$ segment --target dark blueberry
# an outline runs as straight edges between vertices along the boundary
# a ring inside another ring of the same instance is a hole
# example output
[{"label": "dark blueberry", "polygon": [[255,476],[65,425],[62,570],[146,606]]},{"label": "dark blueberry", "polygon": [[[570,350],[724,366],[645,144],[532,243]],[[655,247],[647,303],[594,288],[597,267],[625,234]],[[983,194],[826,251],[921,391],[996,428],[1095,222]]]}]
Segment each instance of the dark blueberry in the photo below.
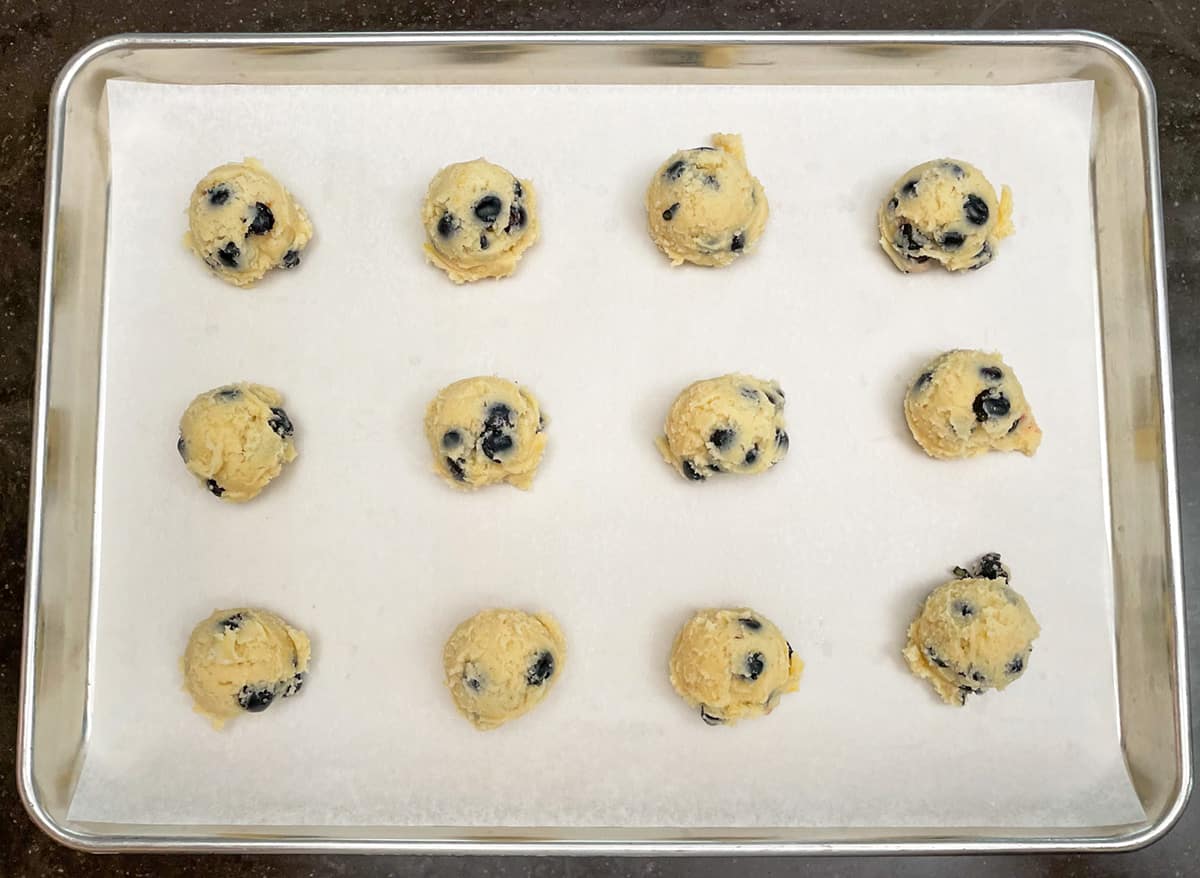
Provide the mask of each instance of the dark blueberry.
[{"label": "dark blueberry", "polygon": [[499,430],[512,425],[511,410],[508,406],[502,403],[496,403],[489,408],[486,414],[484,424],[485,429],[490,430]]},{"label": "dark blueberry", "polygon": [[952,609],[953,613],[965,619],[974,616],[976,612],[974,605],[967,601],[963,600],[955,600],[952,605]]},{"label": "dark blueberry", "polygon": [[759,630],[762,626],[760,621],[751,617],[738,618],[739,623],[744,627],[751,630]]},{"label": "dark blueberry", "polygon": [[781,449],[787,449],[790,444],[788,433],[777,427],[775,435],[775,442],[777,447]]},{"label": "dark blueberry", "polygon": [[462,436],[457,430],[450,430],[445,432],[442,438],[442,447],[445,449],[451,449],[457,447],[462,441]]},{"label": "dark blueberry", "polygon": [[970,677],[974,682],[982,684],[986,684],[986,677],[982,672],[975,670],[971,672]]},{"label": "dark blueberry", "polygon": [[480,248],[483,250],[487,250],[489,246],[489,242],[486,234],[480,234]]},{"label": "dark blueberry", "polygon": [[230,189],[224,184],[219,184],[207,190],[208,201],[210,205],[217,206],[225,204],[228,200],[231,194]]},{"label": "dark blueberry", "polygon": [[470,671],[468,674],[464,675],[463,680],[464,684],[475,693],[479,693],[484,687],[484,682],[481,676]]},{"label": "dark blueberry", "polygon": [[496,403],[489,408],[485,417],[484,426],[480,446],[485,456],[494,461],[498,460],[498,456],[510,451],[514,443],[512,437],[505,429],[512,426],[511,409],[502,403]]},{"label": "dark blueberry", "polygon": [[719,449],[724,450],[733,440],[736,434],[734,430],[723,428],[719,428],[710,433],[709,442]]},{"label": "dark blueberry", "polygon": [[486,432],[483,436],[480,448],[489,460],[498,461],[498,456],[505,454],[510,451],[514,443],[510,434]]},{"label": "dark blueberry", "polygon": [[965,241],[965,237],[961,233],[955,232],[947,232],[943,235],[941,243],[943,247],[948,250],[955,250],[961,247]]},{"label": "dark blueberry", "polygon": [[933,646],[926,646],[926,654],[930,662],[936,666],[944,669],[949,667],[949,663],[947,662],[939,656]]},{"label": "dark blueberry", "polygon": [[461,462],[449,456],[444,458],[445,463],[455,480],[460,481],[466,481],[465,471]]},{"label": "dark blueberry", "polygon": [[746,398],[757,402],[759,399],[759,391],[755,388],[743,386],[739,389],[739,393]]},{"label": "dark blueberry", "polygon": [[703,178],[703,183],[709,187],[718,190],[720,189],[720,181],[713,175],[705,175]]},{"label": "dark blueberry", "polygon": [[216,496],[220,497],[225,493],[225,489],[221,486],[213,479],[208,479],[206,484],[209,491]]},{"label": "dark blueberry", "polygon": [[490,226],[497,220],[502,208],[502,201],[498,196],[490,194],[480,199],[473,207],[473,211],[476,217],[486,226]]},{"label": "dark blueberry", "polygon": [[921,249],[927,242],[924,236],[919,232],[914,229],[911,223],[902,223],[898,228],[895,243],[897,247],[909,251],[916,251]]},{"label": "dark blueberry", "polygon": [[998,388],[987,388],[978,394],[972,404],[972,408],[976,416],[977,421],[982,422],[1003,417],[1009,414],[1011,408],[1011,404],[1007,397]]},{"label": "dark blueberry", "polygon": [[943,166],[949,170],[955,177],[962,178],[965,174],[965,172],[961,165],[950,162],[944,162]]},{"label": "dark blueberry", "polygon": [[1024,670],[1025,662],[1023,656],[1017,654],[1004,668],[1006,674],[1011,675],[1015,675],[1019,674]]},{"label": "dark blueberry", "polygon": [[248,234],[255,235],[267,234],[274,227],[275,221],[274,215],[269,206],[258,201],[255,206],[255,214],[248,227]]},{"label": "dark blueberry", "polygon": [[523,188],[519,180],[514,179],[514,183],[513,188],[515,198],[523,198]]},{"label": "dark blueberry", "polygon": [[554,656],[549,652],[541,652],[526,671],[526,683],[531,686],[540,686],[553,675],[555,667]]},{"label": "dark blueberry", "polygon": [[960,705],[965,705],[967,696],[971,694],[981,694],[981,690],[966,686],[958,686],[958,700]]},{"label": "dark blueberry", "polygon": [[987,553],[981,557],[979,565],[979,577],[991,580],[1002,579],[1008,580],[1008,573],[1001,562],[1001,556],[997,553]]},{"label": "dark blueberry", "polygon": [[740,675],[745,679],[752,680],[757,680],[763,671],[765,664],[763,655],[759,652],[748,653],[744,660],[745,666],[744,673]]},{"label": "dark blueberry", "polygon": [[984,225],[989,219],[990,211],[986,201],[974,194],[970,194],[966,198],[963,205],[964,214],[967,220],[973,224],[978,225]]},{"label": "dark blueberry", "polygon": [[306,673],[297,673],[289,680],[283,683],[283,690],[280,697],[287,698],[292,696],[300,692],[306,680]]},{"label": "dark blueberry", "polygon": [[973,258],[975,261],[969,268],[969,270],[977,270],[990,263],[993,257],[993,252],[989,243],[985,242],[981,249],[977,252]]},{"label": "dark blueberry", "polygon": [[918,264],[923,264],[928,262],[931,258],[930,256],[924,255],[916,257],[905,255],[905,260]]},{"label": "dark blueberry", "polygon": [[242,687],[237,697],[238,704],[247,712],[263,712],[271,705],[276,695],[271,688],[254,688],[247,685]]},{"label": "dark blueberry", "polygon": [[889,201],[887,205],[889,211],[893,212],[897,209],[899,204],[898,199],[893,197]]},{"label": "dark blueberry", "polygon": [[680,203],[676,202],[663,211],[661,215],[664,221],[671,221],[680,206]]},{"label": "dark blueberry", "polygon": [[527,214],[525,208],[514,201],[510,205],[509,217],[508,222],[504,229],[504,233],[511,233],[512,231],[521,229],[527,223]]},{"label": "dark blueberry", "polygon": [[450,212],[444,212],[438,222],[437,227],[437,231],[440,236],[444,238],[451,237],[460,227],[459,221]]},{"label": "dark blueberry", "polygon": [[918,180],[909,180],[900,190],[902,196],[907,197],[915,197],[917,193]]},{"label": "dark blueberry", "polygon": [[1022,416],[1015,419],[1013,423],[1008,432],[1010,434],[1014,432],[1018,429],[1021,424],[1023,420],[1023,416]]},{"label": "dark blueberry", "polygon": [[229,631],[236,631],[241,627],[241,623],[245,620],[242,613],[236,613],[222,620],[220,624],[223,629]]},{"label": "dark blueberry", "polygon": [[686,167],[686,162],[682,160],[677,160],[667,167],[663,173],[664,178],[671,181],[677,180],[682,174]]},{"label": "dark blueberry", "polygon": [[1000,381],[1003,377],[1003,371],[997,367],[985,366],[979,369],[981,376],[987,380],[995,382]]},{"label": "dark blueberry", "polygon": [[715,716],[708,713],[704,705],[701,705],[700,710],[700,714],[703,721],[708,725],[712,726],[724,724],[725,720],[721,717]]},{"label": "dark blueberry", "polygon": [[216,255],[221,264],[229,268],[237,268],[241,250],[232,241],[228,241],[223,247],[216,251]]},{"label": "dark blueberry", "polygon": [[703,481],[707,477],[699,470],[695,466],[691,461],[684,460],[681,464],[681,469],[686,478],[695,481]]},{"label": "dark blueberry", "polygon": [[967,568],[960,566],[955,566],[952,570],[957,579],[962,579],[971,578],[971,573]]},{"label": "dark blueberry", "polygon": [[294,250],[287,250],[283,256],[281,263],[283,268],[288,269],[297,267],[300,263],[300,256],[298,252]]},{"label": "dark blueberry", "polygon": [[913,387],[914,391],[920,391],[932,381],[933,375],[932,371],[927,371],[919,375]]},{"label": "dark blueberry", "polygon": [[794,653],[789,641],[785,644],[787,645],[789,664]]},{"label": "dark blueberry", "polygon": [[271,407],[272,416],[268,421],[268,426],[281,438],[286,438],[292,436],[294,432],[294,427],[285,410],[279,407]]},{"label": "dark blueberry", "polygon": [[223,402],[227,402],[234,401],[240,398],[242,394],[240,388],[234,387],[225,387],[218,389],[215,393],[215,398]]},{"label": "dark blueberry", "polygon": [[744,233],[738,233],[733,235],[730,247],[732,252],[739,252],[743,250],[745,246],[745,237]]},{"label": "dark blueberry", "polygon": [[759,455],[759,447],[755,445],[747,451],[744,460],[746,466],[750,466],[755,463]]},{"label": "dark blueberry", "polygon": [[539,413],[539,419],[538,426],[535,432],[540,433],[544,431],[545,425],[545,418],[543,414]]},{"label": "dark blueberry", "polygon": [[715,462],[707,465],[707,469],[711,472],[715,473],[719,473],[723,471],[719,462]]},{"label": "dark blueberry", "polygon": [[177,444],[177,450],[181,458],[186,462],[187,458],[186,447],[186,443],[182,434],[178,437]]}]

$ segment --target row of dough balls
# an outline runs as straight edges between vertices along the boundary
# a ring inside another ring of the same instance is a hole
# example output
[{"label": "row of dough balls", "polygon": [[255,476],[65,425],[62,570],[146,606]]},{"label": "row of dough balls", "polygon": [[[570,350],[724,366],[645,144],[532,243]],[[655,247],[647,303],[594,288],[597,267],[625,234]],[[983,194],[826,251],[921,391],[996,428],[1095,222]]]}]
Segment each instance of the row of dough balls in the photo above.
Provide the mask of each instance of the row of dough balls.
[{"label": "row of dough balls", "polygon": [[[1042,435],[1014,371],[995,353],[955,349],[932,360],[909,385],[904,401],[905,416],[913,437],[930,456],[942,459],[971,457],[994,449],[1033,455]],[[504,482],[529,489],[546,446],[547,419],[531,390],[497,377],[481,376],[458,381],[441,390],[428,406],[424,423],[435,472],[455,488],[472,489]],[[697,381],[682,390],[671,406],[656,444],[664,460],[686,479],[702,482],[717,474],[752,475],[766,471],[786,457],[790,443],[784,418],[785,395],[779,384],[740,373]],[[188,469],[217,497],[240,503],[257,496],[296,454],[293,425],[276,390],[260,385],[240,382],[198,395],[182,415],[177,448]]]},{"label": "row of dough balls", "polygon": [[[928,681],[947,704],[963,706],[969,695],[1004,688],[1024,673],[1039,627],[1025,600],[1007,584],[1010,575],[997,554],[988,554],[971,570],[955,568],[956,578],[932,590],[909,628],[903,654],[913,674]],[[700,610],[678,631],[668,661],[668,677],[677,694],[709,725],[735,724],[740,719],[770,714],[782,696],[797,689],[804,664],[775,624],[749,607]],[[446,685],[458,710],[479,730],[493,729],[530,711],[543,700],[560,677],[566,658],[566,638],[554,617],[511,609],[488,609],[458,624],[444,646],[443,661]],[[276,701],[299,694],[308,676],[312,650],[308,635],[264,609],[244,608],[216,611],[193,629],[183,659],[185,686],[198,710],[218,728],[240,714],[263,712]]]},{"label": "row of dough balls", "polygon": [[[727,266],[754,249],[764,231],[770,209],[761,182],[749,172],[740,135],[714,134],[711,146],[676,151],[657,168],[645,196],[649,236],[674,265]],[[1000,196],[979,169],[960,159],[932,160],[910,169],[896,181],[878,211],[880,244],[897,268],[906,273],[940,265],[951,271],[982,268],[996,256],[998,241],[1013,232],[1011,191],[1003,186]],[[481,158],[444,167],[431,180],[421,211],[427,259],[457,283],[511,276],[523,254],[539,237],[537,197],[533,183]],[[196,185],[190,200],[185,242],[219,278],[240,287],[251,286],[273,268],[295,268],[314,233],[311,221],[294,197],[255,158],[215,168]]]}]

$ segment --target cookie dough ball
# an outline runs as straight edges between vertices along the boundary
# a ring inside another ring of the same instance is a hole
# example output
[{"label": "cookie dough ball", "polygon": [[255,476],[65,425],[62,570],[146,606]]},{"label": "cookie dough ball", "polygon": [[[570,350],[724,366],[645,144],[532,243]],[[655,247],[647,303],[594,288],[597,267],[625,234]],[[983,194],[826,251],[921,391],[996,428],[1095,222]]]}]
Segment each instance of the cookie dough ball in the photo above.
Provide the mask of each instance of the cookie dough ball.
[{"label": "cookie dough ball", "polygon": [[1011,191],[1003,186],[999,200],[992,185],[976,167],[958,159],[938,159],[914,167],[898,179],[879,210],[880,244],[894,264],[903,272],[923,271],[936,263],[951,271],[980,268],[992,261],[997,251],[997,241],[1013,233]]},{"label": "cookie dough ball", "polygon": [[284,187],[254,158],[246,158],[244,162],[224,165],[211,171],[194,189],[188,210],[189,228],[183,242],[201,258],[220,279],[240,287],[251,286],[273,268],[294,268],[299,264],[301,252],[312,238],[313,228],[304,210]]},{"label": "cookie dough ball", "polygon": [[456,283],[510,276],[526,250],[537,240],[539,231],[535,190],[530,181],[517,178],[505,169],[481,158],[473,161],[452,164],[439,171],[431,181],[422,210],[422,219],[427,238],[424,248],[428,261],[444,271]]},{"label": "cookie dough ball", "polygon": [[220,387],[197,396],[186,409],[181,419],[177,449],[188,469],[219,499],[234,502],[245,502],[257,496],[281,471],[283,464],[293,461],[297,455],[293,441],[294,427],[282,405],[283,398],[279,392],[267,386],[243,382]]},{"label": "cookie dough ball", "polygon": [[443,656],[446,684],[458,710],[480,730],[493,729],[530,711],[544,699],[562,671],[566,650],[564,636],[556,621],[547,614],[532,614],[510,609],[493,609],[480,612],[458,625],[446,643]]},{"label": "cookie dough ball", "polygon": [[784,458],[790,445],[783,414],[785,395],[777,383],[742,374],[730,374],[696,382],[685,388],[670,407],[664,426],[664,434],[655,441],[664,459],[687,479],[700,482],[717,473],[748,475],[763,472]]},{"label": "cookie dough ball", "polygon": [[426,434],[433,457],[435,471],[453,486],[469,490],[506,481],[526,491],[531,485],[546,446],[545,417],[535,396],[527,389],[507,380],[488,375],[459,380],[445,388],[428,404],[425,421]]},{"label": "cookie dough ball", "polygon": [[658,169],[648,189],[645,200],[651,238],[674,266],[687,262],[704,266],[726,267],[754,247],[763,233],[769,212],[767,199],[760,182],[748,171],[741,136],[732,134],[715,134],[712,138],[713,146],[678,151],[669,157]]},{"label": "cookie dough ball", "polygon": [[708,725],[731,724],[742,718],[769,714],[782,695],[796,690],[803,665],[777,627],[763,616],[748,608],[701,610],[687,622],[676,637],[669,661],[670,682],[677,692],[692,708],[698,708],[701,717]]},{"label": "cookie dough ball", "polygon": [[1023,674],[1028,664],[1033,641],[1040,634],[1040,628],[1026,602],[1008,583],[1008,572],[999,562],[999,555],[990,554],[972,571],[957,567],[955,573],[962,577],[939,586],[927,598],[920,613],[908,628],[908,641],[903,654],[913,674],[928,681],[946,703],[963,706],[969,694],[979,694],[988,689],[1003,689]]},{"label": "cookie dough ball", "polygon": [[292,627],[282,618],[263,609],[240,608],[216,611],[195,627],[189,639],[182,663],[186,689],[192,697],[197,711],[209,717],[216,728],[221,728],[226,721],[242,714],[263,712],[278,699],[287,698],[299,692],[307,676],[311,652],[309,639],[305,633]]},{"label": "cookie dough ball", "polygon": [[1042,435],[1014,371],[997,354],[973,350],[954,350],[943,354],[926,364],[907,390],[904,402],[905,419],[913,436],[930,457],[945,459],[972,457],[990,451],[1019,451],[1031,457],[1040,445]]}]

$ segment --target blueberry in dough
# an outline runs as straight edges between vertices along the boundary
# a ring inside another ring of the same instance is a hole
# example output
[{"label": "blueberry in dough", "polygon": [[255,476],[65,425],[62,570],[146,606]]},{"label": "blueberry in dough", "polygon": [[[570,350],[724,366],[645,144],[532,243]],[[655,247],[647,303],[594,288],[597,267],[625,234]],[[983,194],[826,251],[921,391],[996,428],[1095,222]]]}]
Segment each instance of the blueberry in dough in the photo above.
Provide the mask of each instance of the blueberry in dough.
[{"label": "blueberry in dough", "polygon": [[198,395],[188,406],[180,421],[177,448],[188,470],[214,495],[226,501],[243,502],[255,498],[297,455],[293,439],[294,427],[282,404],[282,396],[277,390],[261,385],[243,382],[214,389]]},{"label": "blueberry in dough", "polygon": [[764,231],[769,211],[767,199],[761,183],[748,171],[741,136],[733,134],[716,134],[711,138],[714,146],[681,150],[669,157],[654,174],[645,197],[649,232],[653,241],[675,266],[684,262],[711,267],[727,266],[753,249]]},{"label": "blueberry in dough", "polygon": [[275,614],[263,609],[239,608],[217,610],[195,627],[190,635],[182,662],[186,689],[193,699],[196,711],[205,715],[220,729],[226,721],[246,713],[262,713],[278,701],[292,696],[299,692],[307,676],[311,653],[309,637]]},{"label": "blueberry in dough", "polygon": [[905,417],[914,439],[932,457],[943,459],[971,457],[991,451],[1019,451],[1030,457],[1035,453],[1041,441],[1042,434],[1015,373],[998,354],[974,350],[952,350],[937,357],[922,368],[907,390],[904,401]]},{"label": "blueberry in dough", "polygon": [[479,730],[493,729],[530,711],[542,701],[561,676],[566,654],[565,637],[554,618],[544,613],[532,614],[512,609],[491,609],[481,611],[458,625],[445,644],[443,655],[445,681],[456,707]]},{"label": "blueberry in dough", "polygon": [[313,229],[305,211],[285,188],[256,159],[248,158],[242,162],[223,165],[213,170],[195,186],[187,213],[190,227],[184,237],[184,244],[199,256],[220,279],[240,287],[250,287],[273,268],[292,268],[299,264],[299,254],[313,237]]},{"label": "blueberry in dough", "polygon": [[444,271],[456,284],[511,275],[525,252],[537,239],[539,234],[536,191],[530,181],[518,179],[504,168],[481,159],[452,164],[441,169],[430,182],[421,214],[426,233],[425,251],[428,261]]},{"label": "blueberry in dough", "polygon": [[1006,185],[998,198],[992,185],[976,167],[958,159],[937,159],[912,168],[899,178],[883,201],[878,216],[881,246],[897,268],[906,273],[924,270],[936,264],[952,271],[981,268],[994,258],[999,240],[1013,233],[1011,192]]},{"label": "blueberry in dough", "polygon": [[932,590],[910,627],[903,654],[913,674],[928,681],[947,704],[962,706],[970,694],[980,694],[989,689],[1004,689],[1027,669],[1033,642],[1040,633],[1040,628],[1024,598],[1008,585],[1008,570],[1002,565],[998,554],[991,553],[982,557],[971,573],[964,568],[955,568],[956,578]]},{"label": "blueberry in dough", "polygon": [[740,374],[731,374],[692,383],[680,393],[668,412],[663,431],[656,444],[665,461],[687,479],[700,482],[717,473],[748,475],[764,472],[786,456],[790,444],[783,415],[785,400],[783,392],[775,382]]},{"label": "blueberry in dough", "polygon": [[472,489],[507,481],[522,489],[530,488],[546,445],[545,416],[531,391],[505,379],[488,376],[479,376],[460,380],[444,388],[430,403],[426,411],[425,428],[436,472],[456,488]]},{"label": "blueberry in dough", "polygon": [[673,644],[668,666],[670,682],[678,694],[710,725],[732,724],[743,718],[768,714],[774,709],[782,695],[797,690],[803,664],[777,627],[762,615],[748,608],[705,609],[695,614],[680,630]]}]

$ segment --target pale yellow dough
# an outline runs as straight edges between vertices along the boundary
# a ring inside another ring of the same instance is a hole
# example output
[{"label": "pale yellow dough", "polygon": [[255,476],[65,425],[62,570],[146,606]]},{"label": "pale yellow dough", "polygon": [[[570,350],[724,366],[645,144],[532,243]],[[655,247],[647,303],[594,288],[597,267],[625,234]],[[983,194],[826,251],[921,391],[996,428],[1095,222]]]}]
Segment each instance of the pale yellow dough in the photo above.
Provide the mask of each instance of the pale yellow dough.
[{"label": "pale yellow dough", "polygon": [[922,271],[938,263],[948,270],[978,269],[995,259],[999,240],[1013,233],[1011,191],[1005,185],[998,200],[992,185],[977,168],[962,160],[945,158],[930,161],[912,168],[898,179],[881,205],[878,216],[881,246],[897,268],[906,273]]},{"label": "pale yellow dough", "polygon": [[908,630],[908,641],[903,654],[913,674],[928,680],[945,703],[963,706],[969,694],[979,694],[988,689],[1003,689],[1023,674],[1028,664],[1033,641],[1040,634],[1040,628],[1025,600],[1007,584],[1007,572],[983,571],[998,574],[993,579],[975,575],[950,581],[933,590]]},{"label": "pale yellow dough", "polygon": [[505,169],[481,158],[472,161],[452,164],[439,171],[430,182],[421,215],[426,234],[425,252],[429,262],[441,269],[457,284],[488,278],[511,276],[525,251],[537,240],[539,233],[536,193],[531,181],[517,178]]},{"label": "pale yellow dough", "polygon": [[649,233],[658,248],[677,266],[684,262],[713,267],[728,266],[741,256],[753,250],[764,231],[769,211],[767,199],[761,183],[748,171],[741,136],[734,134],[713,134],[713,146],[682,150],[673,154],[658,168],[645,196]]},{"label": "pale yellow dough", "polygon": [[533,393],[508,380],[490,376],[478,376],[457,381],[441,390],[428,406],[425,419],[425,428],[435,472],[455,488],[470,489],[506,482],[527,491],[531,486],[546,445],[545,418]]},{"label": "pale yellow dough", "polygon": [[682,628],[675,639],[669,661],[669,678],[676,692],[710,725],[735,723],[742,718],[770,714],[782,695],[797,690],[803,665],[777,627],[763,616],[748,608],[705,609],[695,614]]},{"label": "pale yellow dough", "polygon": [[283,406],[281,393],[269,387],[243,382],[213,389],[197,396],[186,409],[181,419],[177,448],[189,471],[216,496],[225,501],[244,502],[256,497],[281,471],[283,465],[295,459],[297,454],[293,441],[294,428]]},{"label": "pale yellow dough", "polygon": [[233,163],[217,167],[198,183],[192,194],[188,211],[189,229],[184,236],[184,244],[199,256],[220,279],[240,287],[251,286],[273,268],[292,268],[299,264],[300,253],[313,237],[313,228],[304,210],[291,195],[256,159],[247,158],[241,163]]},{"label": "pale yellow dough", "polygon": [[908,388],[904,401],[905,417],[913,437],[932,458],[947,459],[971,457],[991,451],[1019,451],[1031,457],[1040,445],[1042,434],[1015,373],[998,354],[974,350],[952,350],[926,364]]},{"label": "pale yellow dough", "polygon": [[544,699],[561,674],[566,654],[565,638],[556,621],[547,614],[531,614],[511,609],[491,609],[482,611],[458,625],[446,643],[443,656],[446,684],[459,711],[480,730],[493,729],[530,711]]},{"label": "pale yellow dough", "polygon": [[783,413],[786,398],[778,383],[742,374],[731,374],[695,382],[681,391],[669,410],[664,426],[664,433],[655,441],[664,460],[686,478],[701,482],[716,473],[748,475],[763,472],[783,459],[790,445]]},{"label": "pale yellow dough", "polygon": [[306,679],[311,653],[310,641],[305,633],[292,627],[280,617],[263,609],[237,608],[216,611],[196,626],[190,637],[182,660],[185,688],[193,698],[195,710],[207,716],[218,730],[228,720],[247,712],[262,712],[278,699],[290,697],[299,692]]}]

